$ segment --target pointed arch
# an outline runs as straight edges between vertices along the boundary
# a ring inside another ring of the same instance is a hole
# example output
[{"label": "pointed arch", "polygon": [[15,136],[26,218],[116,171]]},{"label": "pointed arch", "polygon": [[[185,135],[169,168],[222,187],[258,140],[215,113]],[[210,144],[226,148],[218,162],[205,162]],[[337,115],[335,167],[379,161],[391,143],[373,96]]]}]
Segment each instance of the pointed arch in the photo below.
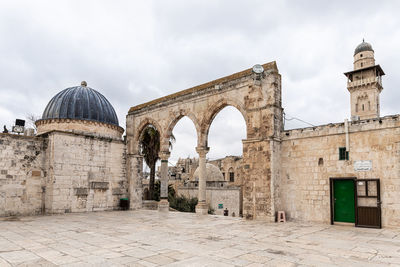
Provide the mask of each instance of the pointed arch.
[{"label": "pointed arch", "polygon": [[160,136],[162,136],[163,132],[163,130],[160,124],[156,121],[151,118],[147,117],[143,119],[142,119],[139,125],[135,134],[135,141],[139,142],[141,134],[142,134],[144,129],[149,125],[153,125],[160,133]]},{"label": "pointed arch", "polygon": [[168,151],[169,149],[169,141],[172,134],[173,130],[176,125],[182,118],[186,116],[187,117],[191,120],[195,127],[197,136],[197,140],[199,141],[200,131],[200,125],[196,116],[192,112],[182,109],[178,110],[180,111],[173,112],[172,117],[172,119],[168,125],[163,135],[162,134],[161,146],[161,150],[164,151]]},{"label": "pointed arch", "polygon": [[201,125],[201,129],[200,133],[201,133],[199,140],[199,145],[208,146],[208,136],[211,125],[214,119],[219,112],[224,108],[228,106],[231,106],[237,109],[242,115],[245,121],[246,127],[246,136],[248,135],[250,126],[249,121],[246,110],[244,107],[244,104],[238,101],[230,99],[222,98],[213,104],[204,117]]}]

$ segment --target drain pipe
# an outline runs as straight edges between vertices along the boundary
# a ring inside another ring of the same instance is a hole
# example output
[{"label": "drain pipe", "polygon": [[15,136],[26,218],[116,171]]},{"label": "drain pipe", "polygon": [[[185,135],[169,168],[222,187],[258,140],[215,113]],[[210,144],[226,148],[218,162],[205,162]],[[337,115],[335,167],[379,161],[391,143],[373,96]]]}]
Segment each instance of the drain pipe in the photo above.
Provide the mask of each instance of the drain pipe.
[{"label": "drain pipe", "polygon": [[348,119],[345,119],[344,122],[345,130],[346,146],[346,152],[349,152],[350,149],[349,144],[349,126]]}]

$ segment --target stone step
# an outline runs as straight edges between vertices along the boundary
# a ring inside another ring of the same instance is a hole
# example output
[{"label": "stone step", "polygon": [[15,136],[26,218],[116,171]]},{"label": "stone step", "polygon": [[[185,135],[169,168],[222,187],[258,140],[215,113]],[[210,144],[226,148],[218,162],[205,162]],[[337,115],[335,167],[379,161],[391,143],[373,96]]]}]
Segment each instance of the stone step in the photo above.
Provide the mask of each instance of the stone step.
[{"label": "stone step", "polygon": [[142,209],[149,210],[157,210],[158,208],[158,202],[153,200],[143,200],[142,207]]}]

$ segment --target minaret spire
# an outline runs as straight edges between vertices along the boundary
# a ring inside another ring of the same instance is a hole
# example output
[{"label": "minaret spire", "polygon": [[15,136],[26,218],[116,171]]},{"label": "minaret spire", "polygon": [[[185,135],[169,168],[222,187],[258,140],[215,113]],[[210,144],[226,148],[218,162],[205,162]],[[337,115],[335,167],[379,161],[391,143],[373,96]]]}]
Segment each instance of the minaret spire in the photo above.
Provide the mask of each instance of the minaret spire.
[{"label": "minaret spire", "polygon": [[352,120],[359,120],[376,118],[380,116],[380,103],[379,99],[380,93],[383,89],[382,84],[382,77],[384,73],[380,66],[375,64],[374,51],[369,43],[365,42],[363,37],[363,42],[357,46],[354,52],[354,70],[345,73],[348,79],[347,88],[350,93],[351,111],[351,116]]}]

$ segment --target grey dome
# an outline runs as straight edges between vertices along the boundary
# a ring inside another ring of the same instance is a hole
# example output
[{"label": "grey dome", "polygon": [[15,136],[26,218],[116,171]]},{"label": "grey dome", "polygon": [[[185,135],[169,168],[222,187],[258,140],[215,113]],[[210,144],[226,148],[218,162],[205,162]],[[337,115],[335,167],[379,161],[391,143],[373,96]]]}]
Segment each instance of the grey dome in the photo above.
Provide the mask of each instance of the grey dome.
[{"label": "grey dome", "polygon": [[[206,163],[206,181],[224,181],[224,178],[221,172],[218,167],[212,164],[208,163]],[[195,171],[193,175],[195,181],[198,181],[199,179],[199,175],[200,171],[199,166]]]},{"label": "grey dome", "polygon": [[374,50],[372,48],[371,44],[368,43],[363,40],[363,42],[356,47],[354,54],[355,55],[360,52],[366,51],[370,51],[374,52]]},{"label": "grey dome", "polygon": [[114,109],[108,100],[101,94],[92,88],[85,86],[86,82],[82,82],[82,86],[77,86],[64,89],[53,97],[48,104],[45,109],[42,116],[42,120],[49,119],[64,119],[64,118],[96,121],[111,124],[118,125],[118,119]]}]

